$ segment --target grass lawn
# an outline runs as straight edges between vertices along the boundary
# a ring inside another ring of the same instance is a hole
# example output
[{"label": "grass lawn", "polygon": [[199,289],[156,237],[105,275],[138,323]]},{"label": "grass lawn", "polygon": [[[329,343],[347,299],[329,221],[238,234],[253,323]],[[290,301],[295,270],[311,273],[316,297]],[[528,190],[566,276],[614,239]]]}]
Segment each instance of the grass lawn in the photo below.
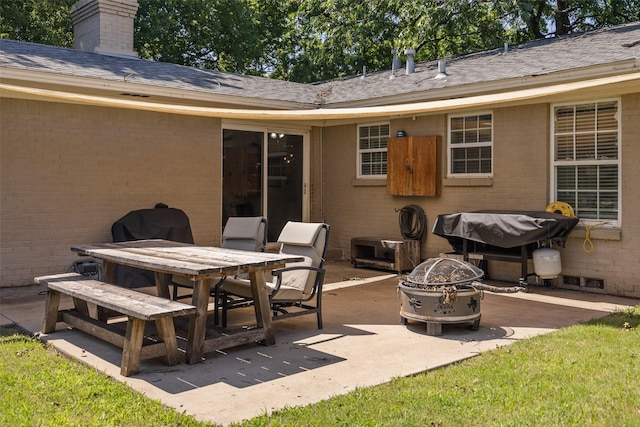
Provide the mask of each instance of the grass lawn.
[{"label": "grass lawn", "polygon": [[[447,367],[406,378],[398,378],[381,386],[365,388],[306,407],[289,408],[244,422],[241,426],[640,426],[640,306],[581,324],[512,344]],[[79,363],[66,359],[37,341],[6,328],[0,328],[0,425],[43,425],[204,426],[213,424],[202,423],[135,392],[124,385]]]}]

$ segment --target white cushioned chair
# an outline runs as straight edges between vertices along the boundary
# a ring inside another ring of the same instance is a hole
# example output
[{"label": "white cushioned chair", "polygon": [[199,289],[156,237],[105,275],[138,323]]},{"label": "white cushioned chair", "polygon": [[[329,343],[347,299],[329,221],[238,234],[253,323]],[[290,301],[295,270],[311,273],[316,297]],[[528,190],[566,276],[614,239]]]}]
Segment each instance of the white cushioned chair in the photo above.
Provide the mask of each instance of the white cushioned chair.
[{"label": "white cushioned chair", "polygon": [[[272,280],[267,280],[267,286],[270,292],[269,298],[274,320],[278,319],[316,313],[318,328],[322,330],[321,299],[325,271],[323,267],[328,240],[329,230],[329,225],[322,223],[309,223],[289,221],[284,227],[278,239],[280,246],[280,253],[303,256],[305,261],[293,263],[287,263],[284,268],[272,271]],[[220,285],[222,307],[223,325],[226,325],[227,310],[241,306],[246,306],[247,301],[252,301],[252,294],[249,280],[245,278],[228,278]]]},{"label": "white cushioned chair", "polygon": [[[251,251],[264,251],[266,247],[268,220],[262,217],[229,217],[223,230],[221,247],[231,249]],[[184,295],[178,296],[177,292],[179,287],[188,288],[193,288],[193,283],[181,276],[172,276],[173,292],[173,300],[191,297],[191,295]],[[220,286],[226,277],[216,283],[211,289],[211,295],[215,297],[215,302],[214,323],[218,325],[219,292]]]}]

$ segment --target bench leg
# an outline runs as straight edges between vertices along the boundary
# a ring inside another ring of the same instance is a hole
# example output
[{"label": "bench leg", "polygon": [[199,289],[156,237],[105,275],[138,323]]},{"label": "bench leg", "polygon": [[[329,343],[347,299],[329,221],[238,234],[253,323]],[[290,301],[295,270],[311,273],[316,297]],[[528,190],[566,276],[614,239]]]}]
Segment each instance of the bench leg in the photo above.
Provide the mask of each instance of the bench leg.
[{"label": "bench leg", "polygon": [[121,367],[121,375],[128,376],[135,374],[139,368],[144,332],[145,320],[129,317],[127,324],[127,328],[122,356]]},{"label": "bench leg", "polygon": [[156,320],[156,328],[158,333],[165,345],[166,353],[165,363],[170,366],[176,365],[178,362],[178,356],[179,354],[177,345],[177,341],[173,319],[170,317],[165,317]]},{"label": "bench leg", "polygon": [[45,317],[42,328],[42,333],[51,333],[55,331],[58,316],[60,297],[60,293],[56,291],[48,290],[47,295],[45,310]]}]

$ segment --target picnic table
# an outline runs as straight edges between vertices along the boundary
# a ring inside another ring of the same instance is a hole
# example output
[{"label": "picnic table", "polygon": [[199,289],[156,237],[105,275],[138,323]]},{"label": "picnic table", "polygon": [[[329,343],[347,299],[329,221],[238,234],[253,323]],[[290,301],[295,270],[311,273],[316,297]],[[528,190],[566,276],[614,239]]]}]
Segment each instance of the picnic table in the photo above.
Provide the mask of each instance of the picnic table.
[{"label": "picnic table", "polygon": [[[264,273],[284,266],[286,262],[294,262],[303,261],[302,257],[280,254],[244,251],[208,246],[202,246],[157,239],[113,243],[74,245],[71,249],[79,254],[103,260],[103,281],[114,284],[116,265],[123,265],[153,271],[158,296],[170,299],[169,286],[173,275],[182,276],[193,282],[192,305],[196,307],[196,311],[189,321],[186,349],[186,362],[192,364],[200,362],[204,353],[252,342],[263,341],[268,345],[275,345],[275,336],[272,327],[272,320]],[[211,285],[221,277],[247,273],[250,278],[255,310],[257,328],[242,331],[206,339],[206,324]]]}]

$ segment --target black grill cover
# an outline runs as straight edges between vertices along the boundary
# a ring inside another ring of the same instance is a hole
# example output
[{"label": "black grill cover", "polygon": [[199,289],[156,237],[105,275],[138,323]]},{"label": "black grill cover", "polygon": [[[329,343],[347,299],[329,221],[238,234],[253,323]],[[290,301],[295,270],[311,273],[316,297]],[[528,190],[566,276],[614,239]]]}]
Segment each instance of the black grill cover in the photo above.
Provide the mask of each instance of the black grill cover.
[{"label": "black grill cover", "polygon": [[[113,242],[118,242],[149,239],[162,239],[186,243],[194,243],[188,216],[180,209],[164,207],[160,207],[152,209],[143,209],[130,212],[115,222],[111,229]],[[154,274],[150,271],[117,265],[115,274],[116,284],[129,288],[155,286]]]},{"label": "black grill cover", "polygon": [[477,211],[460,213],[440,215],[437,218],[433,228],[433,233],[447,239],[456,252],[461,253],[462,240],[465,239],[499,248],[510,248],[533,244],[539,241],[551,240],[562,246],[569,234],[578,222],[579,218],[572,218],[544,211]]}]

